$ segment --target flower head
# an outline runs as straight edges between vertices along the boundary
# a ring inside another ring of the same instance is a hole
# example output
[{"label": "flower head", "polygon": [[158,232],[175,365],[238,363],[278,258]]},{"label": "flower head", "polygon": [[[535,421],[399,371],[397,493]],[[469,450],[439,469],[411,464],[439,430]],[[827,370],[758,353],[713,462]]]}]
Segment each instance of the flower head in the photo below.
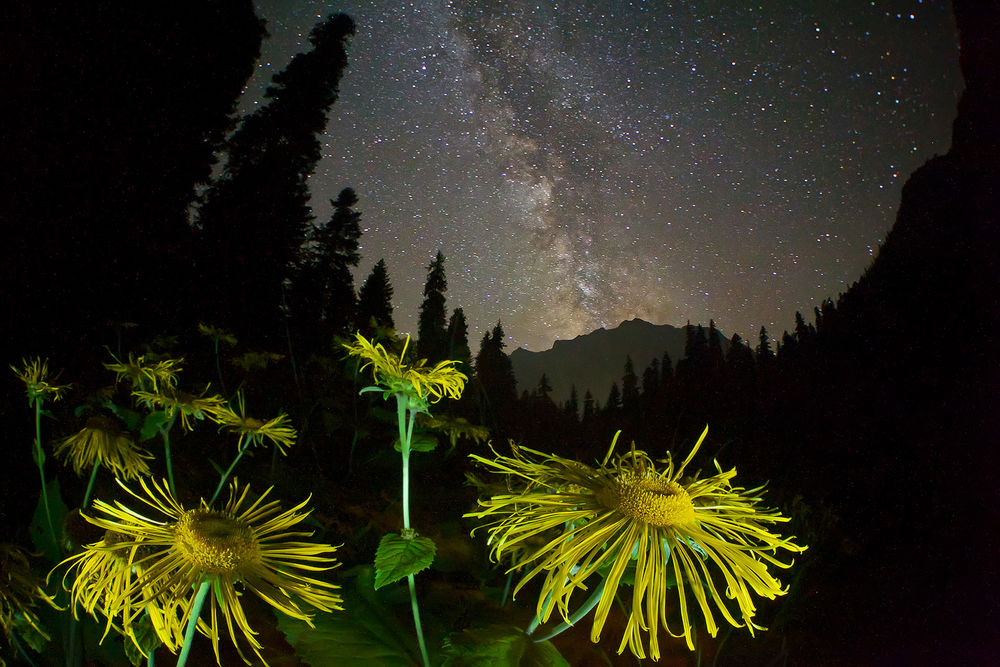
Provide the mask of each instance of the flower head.
[{"label": "flower head", "polygon": [[106,416],[98,415],[88,419],[86,425],[78,432],[62,440],[55,450],[56,455],[68,459],[77,474],[82,475],[91,470],[95,463],[99,463],[110,470],[116,475],[127,480],[150,475],[150,470],[145,460],[154,458],[147,451],[136,446],[130,436],[119,429],[116,420]]},{"label": "flower head", "polygon": [[296,438],[296,430],[289,425],[289,417],[285,414],[281,414],[277,417],[264,421],[246,415],[244,397],[242,392],[237,392],[237,411],[227,407],[216,414],[216,418],[219,423],[256,445],[263,445],[264,439],[270,440],[281,453],[285,454],[284,447],[293,445]]},{"label": "flower head", "polygon": [[[184,509],[166,489],[166,485],[140,480],[143,494],[125,488],[135,498],[162,515],[164,520],[151,519],[117,502],[115,507],[97,500],[94,507],[102,516],[87,520],[113,534],[67,560],[78,571],[71,589],[73,599],[92,612],[95,608],[109,617],[109,624],[116,615],[124,628],[129,628],[142,609],[151,606],[156,615],[153,626],[162,642],[175,652],[182,640],[181,627],[186,625],[193,609],[195,588],[208,581],[210,610],[197,626],[210,639],[219,662],[220,613],[233,643],[242,654],[237,634],[249,644],[260,659],[261,646],[247,620],[240,601],[241,591],[248,590],[281,612],[312,624],[304,603],[322,611],[341,609],[337,586],[311,577],[308,573],[336,568],[335,547],[301,541],[313,533],[289,530],[310,514],[302,511],[309,499],[284,512],[277,501],[264,502],[270,489],[252,503],[248,501],[249,489],[233,481],[228,502],[220,510],[212,509],[203,501],[197,509]],[[131,578],[121,570],[122,564],[136,572]]]},{"label": "flower head", "polygon": [[105,363],[104,367],[116,373],[116,383],[125,380],[129,381],[135,390],[145,390],[155,392],[167,389],[174,389],[177,385],[177,375],[182,367],[183,359],[166,359],[158,361],[148,360],[144,354],[135,358],[130,352],[125,362],[120,361],[113,355],[114,363]]},{"label": "flower head", "polygon": [[223,329],[201,323],[198,323],[198,332],[208,337],[217,343],[220,341],[232,346],[236,345],[238,341],[233,334]]},{"label": "flower head", "polygon": [[164,411],[168,419],[172,419],[179,415],[183,427],[189,431],[193,430],[190,420],[191,417],[202,421],[206,416],[215,421],[219,421],[219,415],[225,411],[225,400],[219,395],[206,396],[205,394],[196,395],[169,387],[161,387],[160,391],[135,390],[132,395],[149,407],[156,407]]},{"label": "flower head", "polygon": [[26,391],[30,404],[34,405],[36,401],[43,401],[48,398],[54,401],[59,400],[65,391],[69,389],[69,385],[60,385],[54,384],[58,377],[49,378],[48,360],[42,360],[37,357],[30,361],[26,359],[22,360],[21,368],[11,365],[10,367],[26,386]]},{"label": "flower head", "polygon": [[453,367],[458,362],[449,360],[440,362],[432,368],[425,367],[426,360],[421,360],[416,364],[408,365],[403,362],[409,342],[409,335],[398,358],[388,353],[382,344],[373,344],[358,332],[355,344],[343,344],[349,354],[367,360],[362,369],[371,367],[375,382],[382,387],[386,394],[403,394],[423,403],[434,403],[445,397],[456,399],[460,398],[468,377]]},{"label": "flower head", "polygon": [[[601,581],[591,637],[597,643],[620,584],[632,578],[631,610],[618,653],[627,647],[639,658],[645,658],[644,633],[648,633],[649,653],[654,660],[659,658],[658,628],[661,623],[674,637],[683,636],[693,650],[690,599],[691,594],[711,635],[717,634],[716,612],[733,626],[762,629],[752,623],[755,609],[751,593],[770,599],[787,592],[766,566],[790,567],[775,557],[778,548],[797,553],[806,549],[770,531],[769,525],[789,520],[776,512],[759,507],[761,488],[749,490],[732,486],[735,469],[723,472],[716,462],[717,474],[702,479],[681,477],[707,433],[707,428],[685,460],[677,467],[671,457],[655,462],[641,449],[613,456],[615,441],[604,460],[597,467],[524,448],[514,448],[513,456],[471,457],[495,472],[507,475],[510,492],[479,501],[483,510],[466,515],[494,520],[487,525],[493,558],[497,560],[540,534],[548,537],[542,547],[520,553],[511,570],[526,566],[531,568],[515,589],[515,594],[537,574],[546,574],[536,612],[544,623],[555,607],[568,622],[571,595],[595,574]],[[667,625],[667,597],[674,598],[682,620],[679,635]],[[736,615],[725,599],[735,601]],[[721,577],[726,587],[716,586]],[[673,586],[677,594],[667,596]]]},{"label": "flower head", "polygon": [[8,544],[0,544],[0,622],[5,636],[9,639],[13,630],[23,635],[24,626],[28,626],[46,641],[50,638],[42,628],[35,610],[39,599],[54,606],[53,602],[40,587],[41,582],[31,570],[27,555],[21,548]]}]

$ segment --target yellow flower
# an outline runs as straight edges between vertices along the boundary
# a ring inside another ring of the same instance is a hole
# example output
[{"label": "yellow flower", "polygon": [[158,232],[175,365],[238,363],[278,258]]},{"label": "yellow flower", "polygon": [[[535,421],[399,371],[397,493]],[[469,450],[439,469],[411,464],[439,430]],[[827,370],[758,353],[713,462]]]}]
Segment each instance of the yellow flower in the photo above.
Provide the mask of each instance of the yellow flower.
[{"label": "yellow flower", "polygon": [[199,420],[209,417],[214,421],[218,421],[221,415],[226,409],[224,399],[218,395],[209,396],[192,394],[172,388],[164,387],[159,391],[151,391],[139,390],[133,391],[133,396],[150,407],[156,407],[164,411],[168,419],[172,419],[179,414],[182,425],[188,431],[194,430],[188,417],[193,417]]},{"label": "yellow flower", "polygon": [[20,371],[16,366],[9,366],[25,384],[29,401],[32,405],[38,400],[44,401],[47,397],[54,401],[59,400],[70,385],[58,385],[54,384],[58,377],[49,378],[48,361],[37,357],[32,360],[23,359]]},{"label": "yellow flower", "polygon": [[446,396],[453,399],[460,398],[468,377],[452,367],[457,361],[442,361],[432,368],[425,367],[426,360],[420,360],[416,365],[408,365],[403,362],[409,341],[408,335],[402,351],[398,358],[387,353],[382,344],[373,344],[358,332],[356,336],[356,344],[343,344],[350,354],[367,360],[362,369],[371,367],[375,381],[390,393],[400,393],[433,403]]},{"label": "yellow flower", "polygon": [[79,432],[64,439],[55,450],[56,456],[68,458],[78,476],[90,472],[96,461],[118,476],[133,480],[151,473],[145,460],[154,458],[147,451],[134,445],[130,436],[119,429],[115,420],[101,414],[90,418]]},{"label": "yellow flower", "polygon": [[116,382],[126,379],[131,383],[134,389],[141,390],[150,390],[154,392],[175,388],[177,384],[177,375],[182,367],[183,359],[166,359],[154,362],[141,355],[136,358],[130,352],[126,362],[122,362],[112,355],[116,362],[103,364],[106,368],[116,373]]},{"label": "yellow flower", "polygon": [[[105,595],[99,611],[113,617],[120,614],[122,626],[128,629],[142,609],[151,605],[160,618],[153,621],[159,638],[175,653],[182,642],[181,627],[186,625],[191,614],[197,588],[206,581],[210,584],[209,611],[198,623],[199,630],[211,640],[219,663],[220,612],[233,644],[242,655],[237,634],[247,641],[261,661],[260,646],[239,602],[243,589],[251,592],[278,610],[311,624],[311,614],[302,608],[304,603],[324,612],[342,608],[337,586],[306,575],[336,567],[335,547],[300,540],[313,534],[288,530],[308,516],[309,511],[302,512],[309,499],[284,512],[277,501],[264,502],[270,489],[254,502],[247,503],[248,489],[233,481],[228,502],[221,510],[211,509],[203,500],[197,509],[185,509],[171,496],[165,485],[140,480],[144,495],[125,488],[127,492],[165,517],[165,521],[148,518],[118,502],[115,507],[97,500],[94,508],[104,516],[87,519],[93,524],[122,537],[88,546],[84,553],[68,559],[79,572],[72,586],[73,599],[97,609],[94,596]],[[136,570],[131,580],[121,573],[107,573],[108,552]]]},{"label": "yellow flower", "polygon": [[23,626],[27,625],[47,641],[50,637],[42,628],[35,610],[38,600],[42,600],[53,606],[53,602],[40,587],[40,581],[31,570],[27,555],[21,548],[8,544],[0,544],[0,621],[6,638],[10,639],[12,630],[23,636]]},{"label": "yellow flower", "polygon": [[201,334],[213,339],[216,342],[220,341],[234,347],[238,342],[233,334],[225,330],[202,323],[198,323],[198,329]]},{"label": "yellow flower", "polygon": [[[133,586],[140,578],[142,571],[139,564],[144,558],[152,554],[153,550],[143,546],[140,538],[107,529],[101,541],[88,546],[85,550],[66,559],[61,565],[70,564],[63,577],[63,587],[71,593],[70,601],[74,617],[78,620],[77,606],[81,607],[97,620],[97,611],[106,618],[106,626],[101,642],[113,627],[124,636],[130,637],[139,649],[143,650],[132,629],[133,622],[143,611],[147,612],[158,637],[173,650],[183,642],[183,628],[176,613],[171,613],[168,601],[149,596],[129,594]],[[67,588],[67,580],[72,576],[75,581]]]},{"label": "yellow flower", "polygon": [[420,426],[447,434],[451,447],[454,448],[460,438],[467,438],[477,443],[486,443],[489,438],[489,428],[472,424],[462,417],[434,416],[422,414],[419,420]]},{"label": "yellow flower", "polygon": [[[216,421],[257,445],[262,445],[265,438],[271,441],[281,453],[285,454],[284,447],[293,445],[296,438],[296,430],[289,425],[289,417],[284,413],[266,422],[246,415],[244,397],[242,392],[237,392],[237,412],[228,407],[216,413]],[[241,448],[243,443],[241,438]]]},{"label": "yellow flower", "polygon": [[[569,622],[570,596],[578,589],[588,589],[587,579],[598,574],[599,595],[590,639],[597,643],[626,569],[634,572],[630,614],[618,653],[628,647],[638,658],[645,658],[643,632],[647,633],[651,659],[659,659],[658,627],[661,623],[672,636],[685,638],[689,648],[694,649],[688,594],[692,594],[711,636],[717,633],[715,610],[733,626],[762,629],[752,623],[755,609],[751,593],[770,599],[787,592],[766,568],[768,564],[783,568],[791,567],[774,556],[779,548],[798,553],[807,548],[769,531],[769,525],[789,520],[777,512],[759,507],[761,488],[747,490],[730,484],[736,469],[723,472],[716,461],[717,474],[702,479],[681,477],[707,434],[707,427],[686,459],[677,467],[668,455],[661,471],[645,452],[635,449],[612,458],[617,434],[603,462],[596,467],[518,447],[511,457],[496,455],[495,460],[471,457],[496,472],[506,475],[513,491],[480,501],[483,510],[466,515],[494,520],[487,527],[494,561],[537,535],[548,535],[544,545],[521,556],[511,569],[532,567],[515,589],[515,594],[538,573],[546,574],[537,606],[538,620],[547,621],[554,607]],[[667,626],[667,597],[674,598],[681,615],[680,635]],[[735,601],[740,619],[735,617],[724,598]],[[725,583],[723,590],[716,586],[720,576]],[[667,593],[675,585],[676,595]]]}]

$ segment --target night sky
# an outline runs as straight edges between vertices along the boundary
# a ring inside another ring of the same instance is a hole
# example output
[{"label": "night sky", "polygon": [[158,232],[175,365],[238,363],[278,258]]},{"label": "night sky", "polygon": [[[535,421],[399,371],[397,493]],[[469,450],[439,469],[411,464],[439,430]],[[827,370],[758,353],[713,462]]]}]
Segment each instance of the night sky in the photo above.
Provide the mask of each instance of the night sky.
[{"label": "night sky", "polygon": [[796,309],[811,320],[813,307],[845,290],[864,272],[894,219],[902,186],[910,172],[934,155],[947,152],[961,83],[954,20],[948,2],[744,2],[375,1],[322,3],[305,0],[257,0],[271,36],[242,108],[252,108],[272,74],[305,47],[310,27],[331,12],[347,12],[357,24],[339,100],[332,110],[322,160],[310,182],[316,218],[327,219],[331,200],[344,186],[356,189],[364,229],[358,287],[379,258],[385,258],[395,290],[395,321],[400,332],[414,331],[427,267],[439,249],[446,257],[448,309],[464,308],[474,353],[483,332],[501,319],[510,345],[544,351],[554,342],[637,317],[659,324],[715,323],[727,335],[738,333],[754,342],[762,324],[774,339],[792,327]]}]

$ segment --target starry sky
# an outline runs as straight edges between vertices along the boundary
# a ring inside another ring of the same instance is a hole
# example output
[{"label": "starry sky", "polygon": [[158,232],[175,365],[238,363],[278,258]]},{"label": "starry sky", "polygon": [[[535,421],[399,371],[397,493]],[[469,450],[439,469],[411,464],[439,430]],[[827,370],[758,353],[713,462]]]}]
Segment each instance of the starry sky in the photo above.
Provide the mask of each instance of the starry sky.
[{"label": "starry sky", "polygon": [[331,12],[347,12],[357,23],[339,100],[331,112],[322,159],[309,183],[318,220],[329,217],[331,200],[344,186],[356,189],[362,214],[361,263],[355,276],[359,286],[378,259],[385,258],[394,288],[396,329],[414,332],[428,266],[440,249],[446,259],[448,309],[464,308],[474,353],[484,332],[501,319],[511,348],[548,349],[554,342],[637,317],[658,324],[704,323],[755,342],[761,325],[775,337],[792,328],[796,309],[811,320],[813,306],[846,290],[868,266],[895,217],[902,185],[909,173],[935,154],[947,152],[961,83],[954,19],[948,2],[908,0],[815,2],[639,1],[466,0],[317,2],[309,0],[255,0],[272,36],[240,106],[252,110],[272,74],[308,45],[308,30]]}]

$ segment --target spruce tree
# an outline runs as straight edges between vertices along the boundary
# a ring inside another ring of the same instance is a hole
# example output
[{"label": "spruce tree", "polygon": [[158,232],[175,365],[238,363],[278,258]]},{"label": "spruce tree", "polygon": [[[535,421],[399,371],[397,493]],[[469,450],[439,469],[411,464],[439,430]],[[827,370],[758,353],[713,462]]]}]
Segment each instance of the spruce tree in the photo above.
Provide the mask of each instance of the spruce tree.
[{"label": "spruce tree", "polygon": [[579,410],[579,401],[576,387],[572,384],[569,397],[564,407],[565,414],[573,423],[577,423],[580,419]]},{"label": "spruce tree", "polygon": [[315,344],[334,335],[344,335],[354,326],[356,303],[352,270],[359,263],[358,243],[361,233],[359,221],[361,214],[352,209],[359,200],[351,188],[344,188],[336,200],[331,201],[333,211],[329,221],[314,231],[300,252],[298,263],[291,282],[290,302],[293,327],[301,338]]},{"label": "spruce tree", "polygon": [[762,326],[759,333],[759,341],[755,351],[758,365],[763,365],[768,363],[775,358],[775,354],[771,347],[770,340],[766,328]]},{"label": "spruce tree", "polygon": [[359,331],[367,337],[372,338],[377,328],[390,329],[394,328],[392,299],[393,291],[384,259],[380,259],[375,265],[360,289],[357,303],[356,324]]},{"label": "spruce tree", "polygon": [[355,28],[349,16],[336,14],[317,25],[310,34],[311,51],[295,55],[284,70],[274,76],[265,96],[268,103],[244,119],[228,144],[228,159],[222,173],[208,192],[198,215],[200,254],[198,265],[206,306],[222,324],[242,335],[260,339],[276,333],[278,326],[275,318],[284,301],[283,291],[312,217],[307,182],[321,156],[319,137],[326,129],[328,111],[337,99],[339,82],[347,60],[347,43]]},{"label": "spruce tree", "polygon": [[622,379],[622,385],[621,400],[623,409],[628,413],[632,413],[638,409],[639,405],[639,381],[634,368],[634,364],[630,356],[627,354]]},{"label": "spruce tree", "polygon": [[459,370],[467,375],[471,373],[471,350],[468,343],[468,328],[463,308],[455,308],[449,320],[447,334],[448,346],[447,359],[460,362]]},{"label": "spruce tree", "polygon": [[444,266],[444,257],[439,250],[435,259],[428,267],[428,274],[424,289],[424,299],[420,309],[417,346],[420,357],[425,358],[432,364],[444,360],[448,353],[448,337],[445,293],[447,289]]}]

